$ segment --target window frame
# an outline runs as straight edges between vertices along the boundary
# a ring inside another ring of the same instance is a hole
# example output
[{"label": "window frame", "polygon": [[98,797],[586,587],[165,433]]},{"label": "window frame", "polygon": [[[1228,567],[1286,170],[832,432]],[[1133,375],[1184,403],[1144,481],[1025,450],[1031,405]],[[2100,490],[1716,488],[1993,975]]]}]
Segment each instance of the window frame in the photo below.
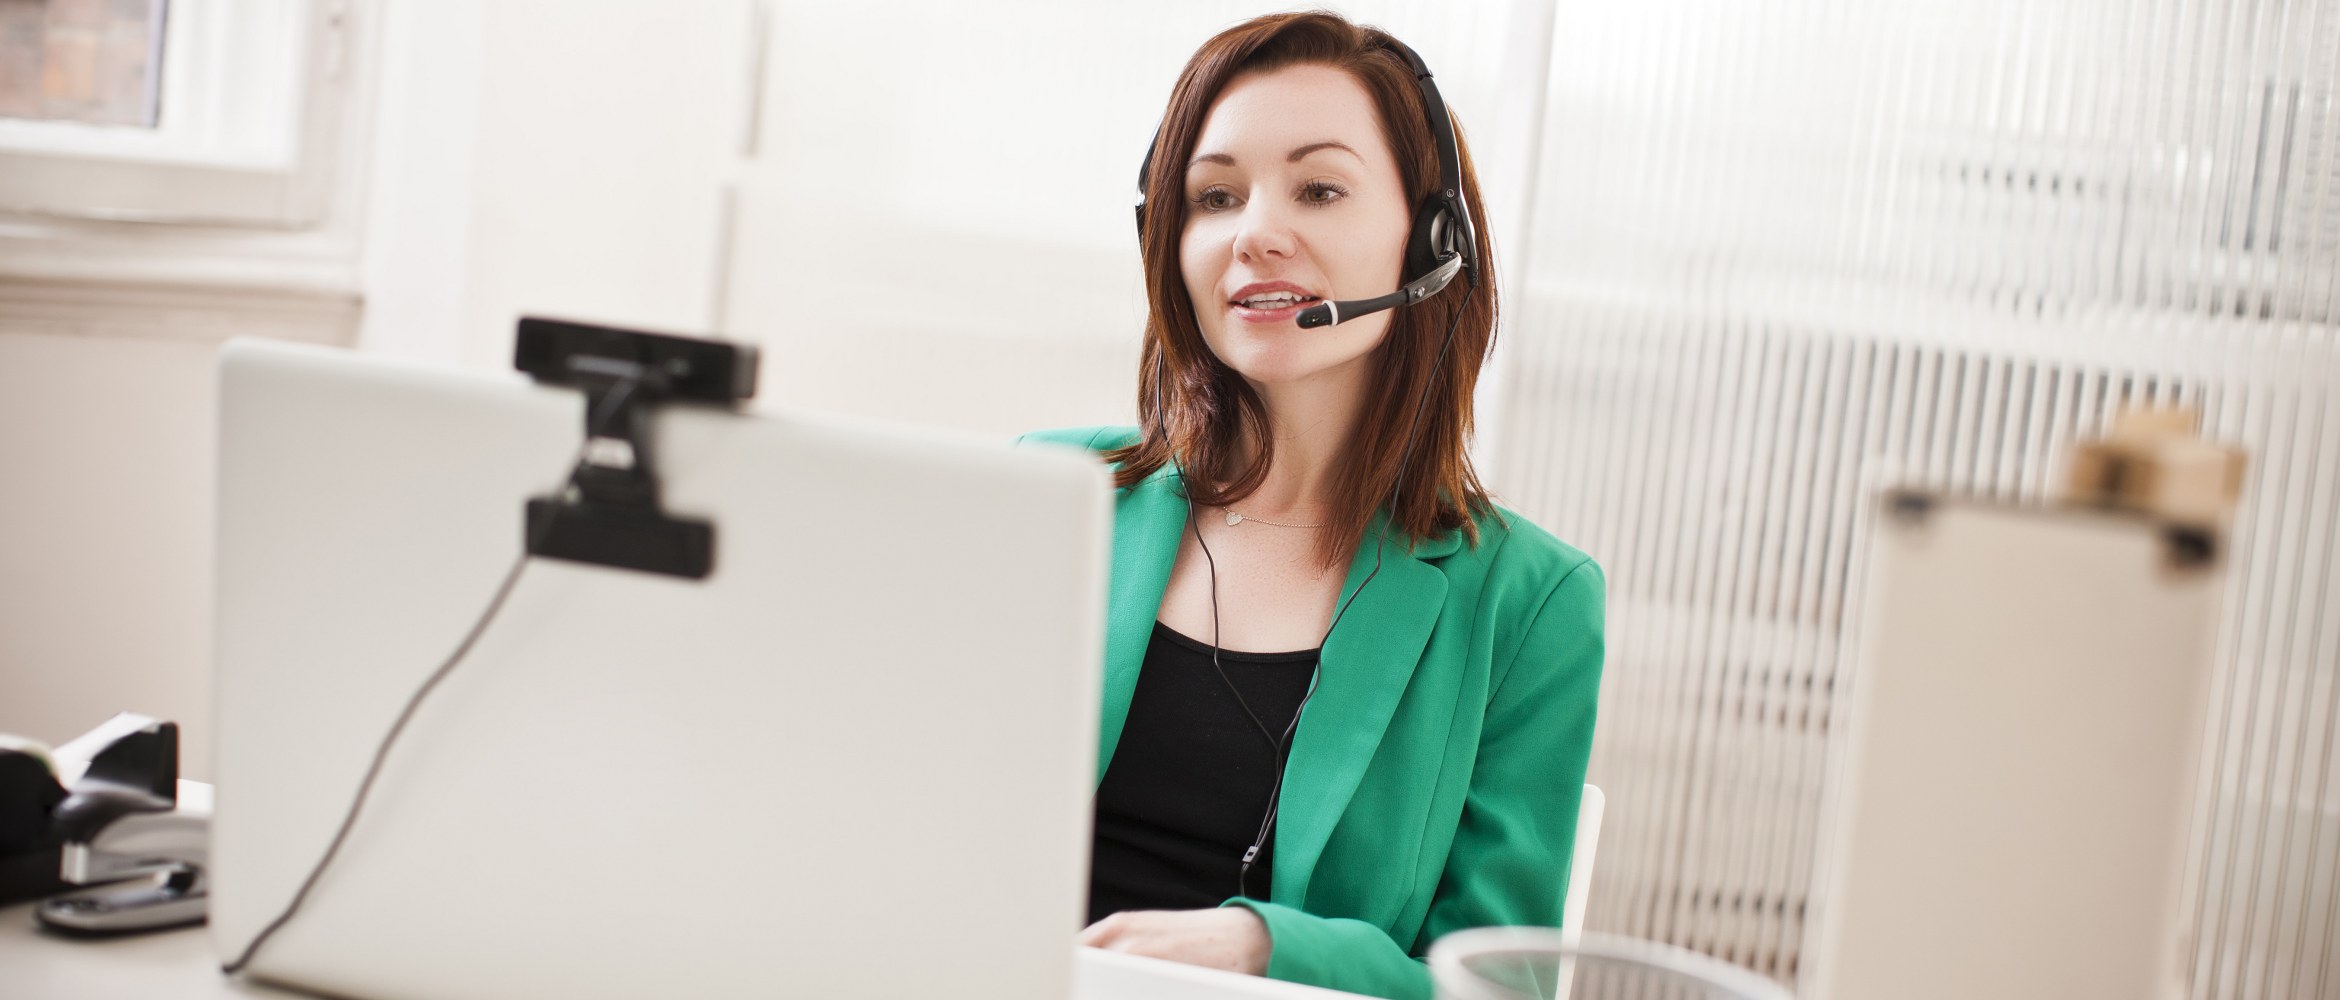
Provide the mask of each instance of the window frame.
[{"label": "window frame", "polygon": [[346,53],[351,0],[171,0],[165,27],[161,122],[153,129],[20,119],[0,121],[0,215],[293,230],[318,225],[328,212],[350,85]]}]

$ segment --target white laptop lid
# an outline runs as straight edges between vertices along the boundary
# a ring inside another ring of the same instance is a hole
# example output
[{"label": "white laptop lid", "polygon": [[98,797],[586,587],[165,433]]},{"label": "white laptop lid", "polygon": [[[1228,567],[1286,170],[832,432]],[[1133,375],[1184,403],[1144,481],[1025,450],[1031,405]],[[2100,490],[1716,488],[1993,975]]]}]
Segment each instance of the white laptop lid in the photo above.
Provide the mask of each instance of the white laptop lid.
[{"label": "white laptop lid", "polygon": [[[653,436],[666,509],[717,522],[715,574],[701,582],[536,559],[474,651],[423,705],[392,752],[361,819],[309,900],[250,965],[263,979],[366,998],[638,997],[656,995],[1064,997],[1083,905],[1110,506],[1103,467],[1076,453],[1022,451],[784,414],[753,416],[677,407],[661,410]],[[313,348],[238,342],[222,355],[214,947],[233,957],[281,910],[328,843],[375,748],[402,705],[481,613],[520,549],[523,502],[560,482],[581,440],[583,396],[507,377],[446,372]]]}]

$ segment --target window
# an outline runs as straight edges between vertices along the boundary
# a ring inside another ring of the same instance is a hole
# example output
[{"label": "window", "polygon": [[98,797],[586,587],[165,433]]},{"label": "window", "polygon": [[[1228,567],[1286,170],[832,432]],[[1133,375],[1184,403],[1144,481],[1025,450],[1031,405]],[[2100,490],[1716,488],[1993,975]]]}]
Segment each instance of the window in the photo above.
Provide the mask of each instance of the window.
[{"label": "window", "polygon": [[0,118],[63,120],[102,125],[153,127],[157,117],[165,0],[0,0]]},{"label": "window", "polygon": [[322,213],[331,172],[343,87],[340,48],[346,0],[167,0],[143,0],[0,0],[0,96],[0,212],[88,218],[294,228],[314,223]]}]

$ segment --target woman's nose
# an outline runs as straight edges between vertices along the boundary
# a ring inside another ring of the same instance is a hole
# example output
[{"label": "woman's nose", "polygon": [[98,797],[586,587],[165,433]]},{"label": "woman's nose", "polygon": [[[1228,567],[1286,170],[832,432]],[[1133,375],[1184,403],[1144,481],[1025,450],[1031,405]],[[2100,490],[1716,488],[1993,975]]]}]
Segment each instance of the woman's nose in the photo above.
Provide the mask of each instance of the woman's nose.
[{"label": "woman's nose", "polygon": [[1295,253],[1297,241],[1291,220],[1286,212],[1271,199],[1256,199],[1243,208],[1232,250],[1239,260],[1254,261],[1269,258],[1288,259]]}]

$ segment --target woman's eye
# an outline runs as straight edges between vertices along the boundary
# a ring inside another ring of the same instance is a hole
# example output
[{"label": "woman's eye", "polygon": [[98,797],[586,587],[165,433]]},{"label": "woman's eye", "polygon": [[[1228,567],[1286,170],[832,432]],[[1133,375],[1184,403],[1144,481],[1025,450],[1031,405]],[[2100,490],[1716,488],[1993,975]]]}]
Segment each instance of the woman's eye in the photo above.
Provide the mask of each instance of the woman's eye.
[{"label": "woman's eye", "polygon": [[1300,199],[1309,204],[1318,205],[1331,204],[1347,194],[1344,188],[1325,182],[1312,182],[1304,187]]},{"label": "woman's eye", "polygon": [[1214,187],[1201,192],[1192,199],[1196,205],[1206,211],[1220,211],[1233,207],[1236,202],[1234,195],[1226,189]]}]

